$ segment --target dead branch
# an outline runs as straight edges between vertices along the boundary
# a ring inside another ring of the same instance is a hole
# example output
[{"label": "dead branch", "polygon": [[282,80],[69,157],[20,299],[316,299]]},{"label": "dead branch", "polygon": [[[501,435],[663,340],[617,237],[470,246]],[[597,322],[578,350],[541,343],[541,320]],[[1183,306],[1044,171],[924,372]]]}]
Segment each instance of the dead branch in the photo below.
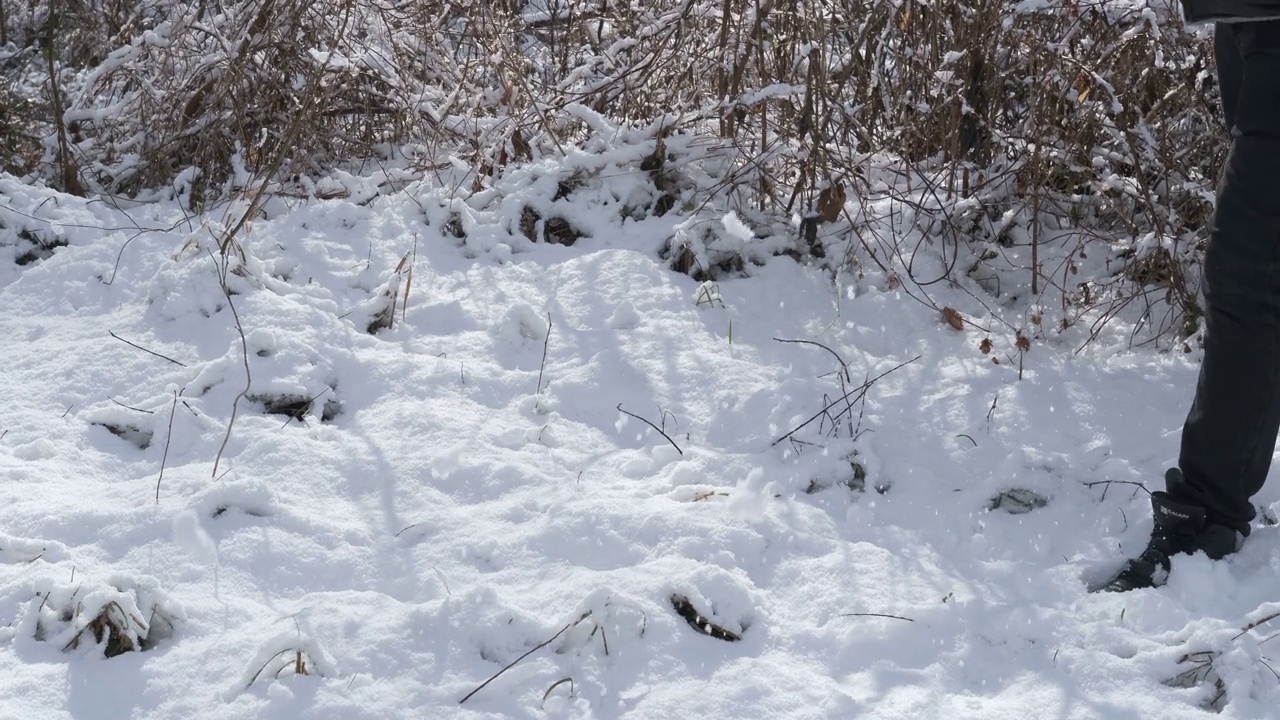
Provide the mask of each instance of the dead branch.
[{"label": "dead branch", "polygon": [[775,446],[794,435],[794,434],[822,416],[839,403],[847,401],[856,394],[855,402],[867,393],[870,388],[880,379],[920,359],[923,355],[919,355],[914,358],[898,365],[865,382],[860,386],[851,390],[816,413],[808,419],[771,443],[771,446]]},{"label": "dead branch", "polygon": [[464,703],[514,666],[539,650],[551,644],[563,634],[589,617],[591,613],[587,611],[576,620],[567,624],[551,637],[535,646],[505,666],[470,692],[460,700],[459,705]]},{"label": "dead branch", "polygon": [[640,420],[658,432],[677,450],[679,454],[683,455],[683,451],[667,433],[649,420],[643,417],[623,409],[620,402],[617,407],[618,411],[630,417]]},{"label": "dead branch", "polygon": [[109,330],[109,335],[114,338],[144,352],[172,363],[184,368],[189,366],[181,362],[162,354],[151,350],[121,337],[113,332]]}]

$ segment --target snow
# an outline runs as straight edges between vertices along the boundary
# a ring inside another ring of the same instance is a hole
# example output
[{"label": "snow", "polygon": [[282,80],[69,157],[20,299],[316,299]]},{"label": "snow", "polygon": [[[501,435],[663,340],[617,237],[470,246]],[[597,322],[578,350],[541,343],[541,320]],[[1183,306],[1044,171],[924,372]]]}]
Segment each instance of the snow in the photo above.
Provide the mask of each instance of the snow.
[{"label": "snow", "polygon": [[[1268,717],[1280,696],[1280,682],[1268,669],[1269,623],[1280,581],[1280,535],[1261,527],[1233,559],[1177,558],[1168,587],[1117,596],[1086,591],[1144,545],[1151,518],[1144,492],[1173,461],[1196,370],[1197,354],[1123,348],[1124,327],[1077,353],[1085,327],[1039,339],[1023,358],[999,334],[993,354],[979,352],[980,330],[955,330],[883,273],[834,281],[829,272],[783,257],[705,284],[671,271],[656,253],[665,238],[694,226],[675,216],[617,223],[591,195],[556,199],[554,207],[591,233],[570,247],[530,242],[518,230],[519,207],[555,191],[555,176],[484,208],[422,190],[275,206],[241,238],[246,260],[226,275],[244,343],[221,287],[210,228],[231,225],[221,209],[188,221],[174,205],[143,205],[122,211],[0,178],[0,363],[0,488],[0,697],[4,716],[54,718],[716,717],[721,718],[1196,718],[1216,692],[1212,680],[1171,687],[1182,657],[1211,650],[1226,694],[1223,717]],[[976,302],[976,286],[930,290],[979,327],[1019,321],[1017,307]],[[19,267],[11,239],[20,228],[57,235],[69,245]],[[106,612],[144,651],[108,654],[84,629]],[[1025,513],[990,509],[993,497],[1019,488],[1049,501]],[[841,395],[880,375],[861,401],[784,436]],[[390,329],[365,332],[382,290],[403,296]],[[683,597],[701,620],[742,637],[736,643],[699,634],[672,607]],[[757,241],[739,216],[720,223],[743,246]],[[449,212],[459,213],[465,240],[444,230]],[[223,451],[233,403],[245,392]],[[394,271],[407,254],[413,279]]]}]

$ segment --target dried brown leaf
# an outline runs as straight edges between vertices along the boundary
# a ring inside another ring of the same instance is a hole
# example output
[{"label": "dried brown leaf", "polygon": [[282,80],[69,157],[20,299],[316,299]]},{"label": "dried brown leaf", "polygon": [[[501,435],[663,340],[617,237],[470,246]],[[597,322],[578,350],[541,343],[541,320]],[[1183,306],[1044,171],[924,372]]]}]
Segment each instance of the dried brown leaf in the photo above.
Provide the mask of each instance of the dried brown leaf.
[{"label": "dried brown leaf", "polygon": [[979,346],[980,351],[985,355],[990,354],[993,348],[993,344],[990,338],[984,338],[981,342]]},{"label": "dried brown leaf", "polygon": [[942,319],[950,326],[957,330],[963,330],[964,324],[963,316],[956,309],[949,307],[944,307],[941,311]]},{"label": "dried brown leaf", "polygon": [[842,184],[838,183],[826,188],[819,194],[817,202],[817,213],[820,220],[827,223],[835,222],[843,210],[847,196]]},{"label": "dried brown leaf", "polygon": [[1074,83],[1074,87],[1077,93],[1078,102],[1083,103],[1087,100],[1093,87],[1092,77],[1082,71],[1076,78]]},{"label": "dried brown leaf", "polygon": [[1030,350],[1031,346],[1030,340],[1019,331],[1016,334],[1015,346],[1021,351],[1025,352]]}]

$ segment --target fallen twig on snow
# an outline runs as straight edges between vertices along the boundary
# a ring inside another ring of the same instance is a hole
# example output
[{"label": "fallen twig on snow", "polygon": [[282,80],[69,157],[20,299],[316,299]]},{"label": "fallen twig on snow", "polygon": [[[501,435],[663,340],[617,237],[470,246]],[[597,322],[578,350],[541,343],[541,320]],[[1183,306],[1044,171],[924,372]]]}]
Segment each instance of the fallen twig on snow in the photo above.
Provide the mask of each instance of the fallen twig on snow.
[{"label": "fallen twig on snow", "polygon": [[123,403],[113,398],[109,398],[112,402],[121,407],[135,411],[147,414],[153,414],[154,411],[137,408]]},{"label": "fallen twig on snow", "polygon": [[[1151,495],[1151,491],[1142,483],[1134,481],[1112,480],[1107,480],[1103,481],[1096,481],[1084,483],[1087,488],[1092,488],[1099,485],[1105,486],[1101,500],[1105,500],[1106,493],[1109,489],[1110,485],[1115,484],[1133,485]],[[1136,496],[1137,489],[1133,492]]]},{"label": "fallen twig on snow", "polygon": [[636,414],[630,412],[623,409],[620,402],[617,407],[618,411],[628,416],[639,420],[645,423],[661,434],[682,456],[683,452],[675,442],[664,430],[645,418]]},{"label": "fallen twig on snow", "polygon": [[902,620],[910,622],[915,622],[915,619],[889,614],[861,612],[857,613],[842,613],[840,617],[873,617],[893,619]]},{"label": "fallen twig on snow", "polygon": [[841,372],[845,379],[851,382],[851,378],[848,375],[848,365],[836,351],[825,345],[812,340],[775,338],[774,340],[781,343],[792,344],[802,344],[814,346],[825,350],[836,358],[841,366]]},{"label": "fallen twig on snow", "polygon": [[460,700],[459,705],[464,703],[500,676],[537,651],[549,645],[566,632],[577,625],[590,616],[591,612],[586,612],[576,620],[567,624],[550,638],[532,648],[501,669],[478,686]]},{"label": "fallen twig on snow", "polygon": [[173,397],[173,401],[169,420],[165,446],[162,458],[159,475],[157,481],[155,498],[158,505],[160,501],[160,491],[167,460],[167,456],[169,451],[172,433],[174,415],[176,414],[176,406],[178,398],[178,392],[174,390]]},{"label": "fallen twig on snow", "polygon": [[543,375],[548,354],[549,345],[552,329],[552,318],[548,311],[548,325],[546,335],[544,339],[544,346],[537,384],[537,386],[535,394],[541,394]]},{"label": "fallen twig on snow", "polygon": [[130,346],[184,368],[189,366],[181,362],[172,358],[144,347],[121,337],[110,330],[108,332],[110,336]]},{"label": "fallen twig on snow", "polygon": [[830,403],[805,421],[771,443],[771,446],[775,446],[824,415],[833,407],[847,400],[857,392],[858,396],[860,400],[876,382],[886,376],[920,359],[923,355],[917,355],[916,357],[900,364],[863,383],[860,387],[852,389],[836,400]]},{"label": "fallen twig on snow", "polygon": [[566,683],[569,683],[570,688],[569,692],[571,696],[574,692],[574,685],[571,677],[566,677],[557,681],[548,687],[542,698],[542,703],[544,704],[553,691],[558,687]]}]

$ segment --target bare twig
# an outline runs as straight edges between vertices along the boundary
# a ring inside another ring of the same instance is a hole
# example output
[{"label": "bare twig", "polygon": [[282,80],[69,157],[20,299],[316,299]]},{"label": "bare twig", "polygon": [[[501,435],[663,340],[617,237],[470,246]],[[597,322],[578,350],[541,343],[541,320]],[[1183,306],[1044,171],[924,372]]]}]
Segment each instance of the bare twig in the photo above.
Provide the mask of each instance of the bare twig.
[{"label": "bare twig", "polygon": [[167,456],[169,451],[172,433],[174,415],[176,414],[176,407],[178,399],[178,392],[174,390],[166,439],[165,447],[163,452],[159,475],[157,481],[155,497],[157,505],[160,501],[160,491],[167,460]]},{"label": "bare twig", "polygon": [[413,528],[420,526],[423,523],[414,523],[407,526],[395,534],[394,537],[398,537],[407,531]]},{"label": "bare twig", "polygon": [[890,614],[874,613],[842,613],[840,617],[873,617],[893,619],[902,620],[910,622],[914,622],[914,619]]},{"label": "bare twig", "polygon": [[153,414],[154,411],[137,408],[123,403],[113,398],[109,398],[113,403],[117,405],[134,411],[143,413],[148,414]]},{"label": "bare twig", "polygon": [[661,434],[682,456],[684,452],[667,433],[649,420],[643,417],[630,412],[623,409],[620,402],[617,407],[618,411],[628,416],[642,421]]},{"label": "bare twig", "polygon": [[848,365],[837,352],[824,344],[809,340],[797,339],[784,339],[775,337],[774,340],[781,343],[811,345],[825,350],[837,359],[840,364],[842,371],[847,381],[852,381],[848,376]]},{"label": "bare twig", "polygon": [[549,345],[552,329],[552,320],[551,315],[548,311],[548,325],[546,335],[544,339],[544,347],[535,394],[541,394],[543,375],[548,354]]},{"label": "bare twig", "polygon": [[433,570],[444,587],[446,591],[447,596],[451,596],[451,591],[446,577],[436,566],[432,565]]},{"label": "bare twig", "polygon": [[576,620],[567,624],[551,637],[535,646],[504,667],[486,680],[460,700],[459,705],[464,703],[488,685],[517,664],[539,650],[549,645],[566,632],[590,616],[590,612],[586,612]]},{"label": "bare twig", "polygon": [[418,243],[418,239],[416,236],[412,252],[412,258],[409,264],[407,272],[406,283],[402,305],[402,322],[407,321],[407,307],[411,291],[413,279],[413,273],[416,262],[416,254]]},{"label": "bare twig", "polygon": [[[250,391],[252,380],[247,343],[243,327],[225,277],[219,274],[219,285],[232,313],[236,329],[241,341],[242,349],[242,361],[245,372],[245,386],[234,399],[230,416],[225,434],[215,459],[211,477],[217,478],[219,465],[230,438],[237,415],[239,403]],[[218,262],[210,250],[208,252],[217,269]]]},{"label": "bare twig", "polygon": [[1130,485],[1134,486],[1151,495],[1151,491],[1142,483],[1134,481],[1114,480],[1107,480],[1103,481],[1095,481],[1084,483],[1085,487],[1092,488],[1100,485],[1105,487],[1102,499],[1105,500],[1105,496],[1111,485],[1115,484]]},{"label": "bare twig", "polygon": [[808,419],[771,443],[771,446],[775,446],[793,435],[826,413],[833,407],[841,402],[846,401],[855,394],[863,395],[880,379],[920,359],[922,355],[918,355],[914,358],[902,363],[867,381],[862,385],[851,390],[841,397],[826,406]]},{"label": "bare twig", "polygon": [[112,331],[108,331],[110,336],[135,348],[179,366],[182,367],[188,367],[187,365],[163,354],[153,351],[119,336]]},{"label": "bare twig", "polygon": [[[118,252],[113,268],[110,280],[104,280],[99,276],[99,281],[108,286],[113,285],[118,273],[124,252],[128,245],[136,239],[144,234],[151,232],[168,232],[174,230],[186,221],[185,219],[167,228],[142,228],[135,223],[136,232],[129,237],[122,245]],[[121,212],[128,218],[132,221],[128,214]]]},{"label": "bare twig", "polygon": [[570,695],[572,695],[574,691],[573,679],[568,676],[557,681],[547,688],[542,698],[542,702],[544,704],[553,691],[558,687],[566,683],[569,683],[570,689]]},{"label": "bare twig", "polygon": [[1237,639],[1248,633],[1250,631],[1280,616],[1280,612],[1274,612],[1254,621],[1253,621],[1246,625],[1240,633],[1233,637],[1233,640]]}]

